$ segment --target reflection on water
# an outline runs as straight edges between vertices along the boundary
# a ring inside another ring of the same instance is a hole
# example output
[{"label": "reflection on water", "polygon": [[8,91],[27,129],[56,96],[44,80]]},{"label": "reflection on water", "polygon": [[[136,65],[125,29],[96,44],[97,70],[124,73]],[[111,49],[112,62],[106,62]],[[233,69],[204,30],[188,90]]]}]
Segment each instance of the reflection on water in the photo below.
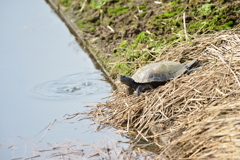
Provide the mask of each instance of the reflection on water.
[{"label": "reflection on water", "polygon": [[47,98],[70,98],[89,95],[96,93],[103,93],[110,92],[109,88],[111,87],[105,82],[104,78],[99,71],[94,70],[94,71],[83,72],[67,76],[57,80],[45,82],[41,84],[40,84],[33,88],[32,92],[41,96],[43,96]]}]

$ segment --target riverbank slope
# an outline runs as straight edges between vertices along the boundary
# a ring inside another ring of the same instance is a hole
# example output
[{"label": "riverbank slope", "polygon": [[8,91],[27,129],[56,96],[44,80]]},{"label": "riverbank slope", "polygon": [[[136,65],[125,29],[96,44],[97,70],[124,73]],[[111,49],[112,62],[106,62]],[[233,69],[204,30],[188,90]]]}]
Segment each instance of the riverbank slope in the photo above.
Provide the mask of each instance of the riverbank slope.
[{"label": "riverbank slope", "polygon": [[[68,17],[82,32],[82,38],[86,40],[86,44],[94,53],[99,61],[109,74],[111,78],[116,79],[118,74],[128,75],[132,75],[136,69],[150,62],[163,60],[160,55],[168,54],[172,47],[177,47],[184,41],[190,42],[200,35],[212,33],[223,30],[230,29],[240,23],[240,2],[235,0],[227,1],[212,0],[208,1],[199,0],[189,1],[183,1],[179,0],[173,1],[168,0],[160,1],[130,0],[54,0],[59,7]],[[173,57],[169,56],[168,60],[186,62],[189,58],[185,52],[181,57]]]}]

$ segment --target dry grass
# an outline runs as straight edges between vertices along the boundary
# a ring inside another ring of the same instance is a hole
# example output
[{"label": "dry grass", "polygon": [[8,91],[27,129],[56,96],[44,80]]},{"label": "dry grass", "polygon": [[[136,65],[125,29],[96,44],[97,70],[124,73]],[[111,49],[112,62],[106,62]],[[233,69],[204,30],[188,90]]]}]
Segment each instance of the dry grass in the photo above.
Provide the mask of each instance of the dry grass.
[{"label": "dry grass", "polygon": [[[25,143],[25,149],[24,153],[17,157],[13,155],[12,160],[16,160],[23,159],[27,160],[30,159],[47,159],[51,160],[56,159],[80,160],[78,159],[85,160],[122,160],[139,159],[152,160],[154,155],[149,152],[144,152],[140,150],[133,150],[124,148],[121,144],[116,141],[107,138],[103,138],[99,141],[92,144],[85,144],[79,140],[72,140],[68,139],[67,142],[61,143],[47,143],[47,146],[44,146],[44,149],[42,149],[38,146],[34,144],[28,139],[20,137]],[[14,152],[15,148],[17,151],[17,146],[10,146]]]},{"label": "dry grass", "polygon": [[127,95],[125,86],[120,84],[117,90],[107,102],[96,106],[89,114],[96,122],[102,125],[102,127],[111,126],[121,129],[128,132],[133,131],[136,133],[134,139],[136,140],[139,138],[143,139],[149,143],[153,143],[158,146],[157,153],[167,158],[208,158],[212,157],[217,158],[233,158],[240,157],[240,93],[240,55],[240,27],[236,29],[215,34],[203,36],[195,39],[191,43],[187,42],[180,44],[178,48],[173,48],[167,51],[163,51],[163,55],[157,61],[169,60],[176,61],[190,61],[190,59],[198,59],[200,64],[206,64],[202,69],[188,75],[184,75],[171,81],[164,86],[161,86],[154,90],[142,94],[138,98],[133,95]]}]

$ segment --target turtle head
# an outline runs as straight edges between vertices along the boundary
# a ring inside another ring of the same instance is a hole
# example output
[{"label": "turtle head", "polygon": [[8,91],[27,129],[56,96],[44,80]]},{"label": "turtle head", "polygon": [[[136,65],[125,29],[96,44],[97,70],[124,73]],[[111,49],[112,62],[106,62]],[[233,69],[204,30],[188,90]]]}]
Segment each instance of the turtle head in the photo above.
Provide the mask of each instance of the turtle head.
[{"label": "turtle head", "polygon": [[130,87],[136,89],[136,82],[130,77],[122,75],[119,75],[119,78],[122,83],[125,84]]},{"label": "turtle head", "polygon": [[121,75],[119,75],[119,78],[121,82],[130,87],[132,87],[132,86],[135,82],[132,78],[127,76]]}]

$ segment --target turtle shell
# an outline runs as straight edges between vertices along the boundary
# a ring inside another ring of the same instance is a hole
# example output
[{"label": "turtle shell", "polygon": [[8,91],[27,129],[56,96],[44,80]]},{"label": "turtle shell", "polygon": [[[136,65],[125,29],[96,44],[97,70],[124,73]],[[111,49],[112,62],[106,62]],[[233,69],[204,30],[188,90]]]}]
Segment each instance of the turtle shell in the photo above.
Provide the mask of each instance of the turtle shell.
[{"label": "turtle shell", "polygon": [[160,82],[164,82],[170,80],[183,74],[187,69],[185,66],[177,62],[168,61],[164,61],[162,62],[154,63],[150,64],[138,69],[134,75],[132,77],[136,83],[143,83]]}]

